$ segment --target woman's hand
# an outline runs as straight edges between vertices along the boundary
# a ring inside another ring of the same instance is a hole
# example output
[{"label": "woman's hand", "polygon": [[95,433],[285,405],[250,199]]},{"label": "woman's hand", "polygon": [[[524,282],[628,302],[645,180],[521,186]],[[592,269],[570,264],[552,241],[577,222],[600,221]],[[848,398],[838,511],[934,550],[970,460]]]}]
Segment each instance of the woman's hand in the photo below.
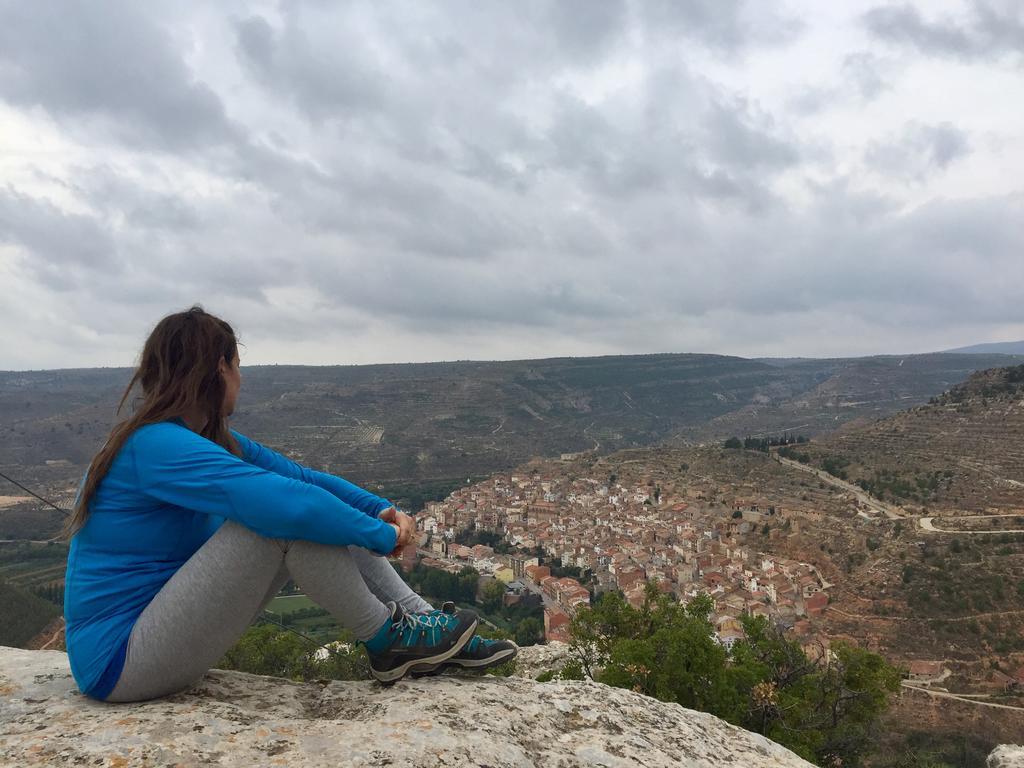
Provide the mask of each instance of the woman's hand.
[{"label": "woman's hand", "polygon": [[383,521],[398,526],[398,535],[395,548],[389,555],[391,557],[396,557],[400,555],[403,548],[414,541],[416,537],[416,527],[415,520],[410,516],[398,510],[393,506],[379,513],[378,518]]}]

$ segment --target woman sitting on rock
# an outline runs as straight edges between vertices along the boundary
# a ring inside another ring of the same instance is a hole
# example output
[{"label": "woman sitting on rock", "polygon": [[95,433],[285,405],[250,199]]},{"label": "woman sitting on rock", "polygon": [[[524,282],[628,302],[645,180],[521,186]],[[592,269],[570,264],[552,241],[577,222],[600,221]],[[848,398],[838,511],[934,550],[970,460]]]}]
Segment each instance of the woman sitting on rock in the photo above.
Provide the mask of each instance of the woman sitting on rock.
[{"label": "woman sitting on rock", "polygon": [[433,608],[406,585],[384,557],[414,545],[415,522],[386,501],[341,478],[304,467],[228,428],[241,384],[236,336],[229,324],[195,307],[162,319],[146,341],[139,364],[121,400],[122,406],[135,385],[141,385],[141,402],[130,417],[116,425],[86,474],[68,530],[72,536],[67,568],[65,601],[66,641],[73,676],[83,693],[101,700],[123,702],[155,698],[190,687],[221,658],[290,577],[365,645],[374,678],[387,682],[452,664],[482,668],[514,657],[516,646],[505,641],[483,641],[474,634],[478,619],[472,611]]}]

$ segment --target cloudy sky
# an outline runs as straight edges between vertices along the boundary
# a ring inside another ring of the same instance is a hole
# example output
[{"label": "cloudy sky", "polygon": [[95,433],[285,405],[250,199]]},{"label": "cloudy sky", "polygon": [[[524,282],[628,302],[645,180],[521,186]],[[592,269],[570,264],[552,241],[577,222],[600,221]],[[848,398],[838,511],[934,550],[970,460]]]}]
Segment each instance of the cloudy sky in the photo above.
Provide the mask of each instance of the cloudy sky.
[{"label": "cloudy sky", "polygon": [[131,364],[156,319],[197,302],[233,323],[245,343],[243,363],[357,363],[692,351],[758,356],[825,356],[928,351],[984,341],[1024,339],[1024,0],[959,2],[648,0],[206,3],[1,1],[0,13],[0,370]]}]

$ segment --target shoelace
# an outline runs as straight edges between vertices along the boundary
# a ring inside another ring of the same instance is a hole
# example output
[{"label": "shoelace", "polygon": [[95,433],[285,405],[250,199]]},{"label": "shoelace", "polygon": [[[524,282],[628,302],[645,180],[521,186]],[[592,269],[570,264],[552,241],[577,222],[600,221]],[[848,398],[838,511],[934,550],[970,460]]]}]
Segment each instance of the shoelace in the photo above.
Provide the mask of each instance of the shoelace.
[{"label": "shoelace", "polygon": [[400,619],[392,623],[391,630],[401,633],[405,645],[412,645],[414,636],[417,631],[424,635],[429,628],[433,643],[437,643],[439,630],[442,632],[448,630],[453,616],[439,612],[435,612],[427,614],[415,614],[407,613]]}]

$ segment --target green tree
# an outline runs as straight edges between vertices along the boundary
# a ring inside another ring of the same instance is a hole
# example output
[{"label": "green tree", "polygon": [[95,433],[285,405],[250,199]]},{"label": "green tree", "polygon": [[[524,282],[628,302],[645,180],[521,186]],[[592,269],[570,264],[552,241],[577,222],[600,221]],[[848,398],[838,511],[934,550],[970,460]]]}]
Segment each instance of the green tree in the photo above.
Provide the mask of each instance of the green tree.
[{"label": "green tree", "polygon": [[734,436],[727,439],[724,444],[724,448],[729,449],[739,449],[743,447],[742,441],[738,437]]},{"label": "green tree", "polygon": [[899,690],[901,671],[885,662],[881,656],[845,643],[835,644],[817,660],[810,660],[797,643],[788,639],[763,617],[746,617],[742,620],[745,638],[733,647],[732,660],[738,681],[747,691],[748,711],[739,724],[773,739],[808,759],[824,765],[858,766],[876,741],[879,719],[888,706],[890,696]]},{"label": "green tree", "polygon": [[683,607],[649,583],[642,608],[633,609],[616,593],[603,594],[591,609],[581,609],[571,624],[571,660],[560,677],[587,677],[708,712],[767,736],[820,765],[858,766],[876,741],[879,719],[899,686],[900,672],[879,656],[850,645],[836,644],[818,659],[810,659],[796,642],[788,639],[763,617],[744,617],[745,638],[728,650],[717,641],[709,619],[714,602],[704,594]]},{"label": "green tree", "polygon": [[727,668],[727,650],[715,640],[708,618],[711,608],[698,601],[684,608],[678,604],[658,602],[647,612],[645,633],[635,638],[623,638],[613,646],[600,680],[612,686],[630,688],[665,701],[672,701],[688,708],[715,712],[724,717],[734,719],[738,716],[741,700]]},{"label": "green tree", "polygon": [[475,603],[477,590],[479,579],[479,573],[472,567],[466,566],[461,569],[458,575],[457,582],[457,591],[460,599],[465,602]]},{"label": "green tree", "polygon": [[36,595],[0,579],[0,645],[20,647],[41,631],[55,618],[60,615],[60,611],[55,605]]},{"label": "green tree", "polygon": [[528,617],[519,622],[515,629],[515,642],[520,646],[524,646],[535,645],[543,639],[543,623],[538,619],[534,617]]},{"label": "green tree", "polygon": [[727,654],[723,646],[716,642],[709,619],[713,604],[709,597],[701,596],[685,607],[660,594],[653,583],[648,583],[644,606],[639,611],[630,607],[618,593],[605,593],[592,609],[579,611],[571,626],[573,664],[585,675],[614,686],[628,688],[667,701],[673,701],[687,707],[717,712],[735,710],[741,702],[729,682],[726,667]]},{"label": "green tree", "polygon": [[493,615],[499,613],[502,607],[504,594],[506,590],[504,584],[496,579],[485,584],[482,590],[481,602],[481,606],[485,612]]},{"label": "green tree", "polygon": [[255,674],[276,676],[296,680],[337,679],[348,680],[365,679],[369,672],[367,659],[361,648],[350,643],[349,648],[333,649],[325,659],[316,658],[321,647],[303,637],[270,624],[258,624],[250,627],[217,664],[218,668],[238,670]]}]

